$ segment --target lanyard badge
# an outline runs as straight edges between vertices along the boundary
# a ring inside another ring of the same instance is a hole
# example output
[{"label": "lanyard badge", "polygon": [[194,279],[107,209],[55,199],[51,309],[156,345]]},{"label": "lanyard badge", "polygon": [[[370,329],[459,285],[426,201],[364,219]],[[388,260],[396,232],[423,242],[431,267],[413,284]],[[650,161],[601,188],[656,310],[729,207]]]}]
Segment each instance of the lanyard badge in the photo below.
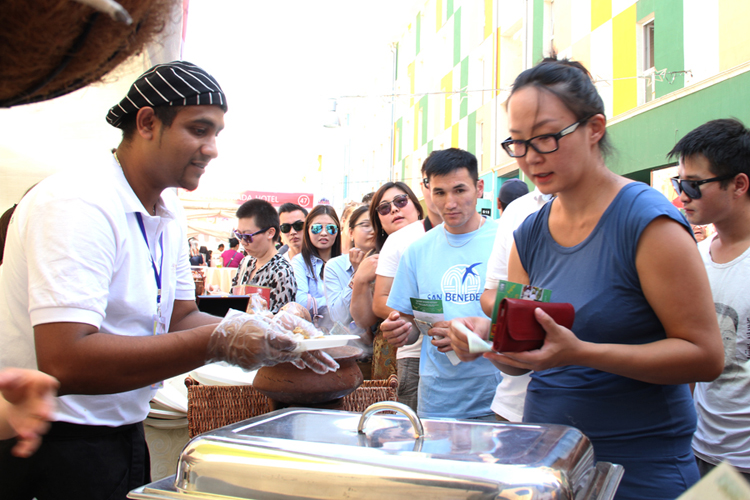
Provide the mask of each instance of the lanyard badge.
[{"label": "lanyard badge", "polygon": [[[163,232],[159,235],[160,259],[160,263],[158,271],[151,251],[142,217],[140,213],[135,213],[141,233],[147,246],[157,288],[156,305],[156,313],[154,316],[153,331],[153,335],[166,332],[166,322],[162,315],[161,307],[162,285],[162,277],[164,253],[163,246]],[[163,387],[163,382],[151,385],[151,389],[158,389]]]}]

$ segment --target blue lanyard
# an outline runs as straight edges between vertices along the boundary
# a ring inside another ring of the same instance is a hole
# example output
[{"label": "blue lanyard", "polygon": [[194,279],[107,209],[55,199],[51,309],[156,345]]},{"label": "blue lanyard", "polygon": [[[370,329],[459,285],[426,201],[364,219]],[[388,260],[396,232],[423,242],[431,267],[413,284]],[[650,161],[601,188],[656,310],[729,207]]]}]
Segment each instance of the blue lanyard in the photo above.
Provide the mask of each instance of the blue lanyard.
[{"label": "blue lanyard", "polygon": [[157,286],[157,305],[160,305],[161,293],[161,278],[163,267],[163,259],[164,255],[163,246],[163,233],[160,233],[159,242],[161,254],[159,270],[157,270],[150,248],[142,217],[140,213],[136,212],[136,217],[142,234],[149,250],[149,255],[154,273],[155,279]]}]

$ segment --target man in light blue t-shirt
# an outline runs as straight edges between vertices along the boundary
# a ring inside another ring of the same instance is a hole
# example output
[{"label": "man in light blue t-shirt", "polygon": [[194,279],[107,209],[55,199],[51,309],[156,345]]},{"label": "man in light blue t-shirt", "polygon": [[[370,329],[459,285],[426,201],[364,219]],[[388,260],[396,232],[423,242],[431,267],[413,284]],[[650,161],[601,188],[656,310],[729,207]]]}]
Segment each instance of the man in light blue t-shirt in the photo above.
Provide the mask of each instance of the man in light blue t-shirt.
[{"label": "man in light blue t-shirt", "polygon": [[387,303],[388,307],[395,309],[381,325],[385,337],[394,347],[410,344],[417,340],[419,330],[412,324],[413,316],[411,298],[433,300],[441,303],[445,320],[435,323],[428,333],[432,338],[431,342],[423,342],[421,351],[418,414],[422,417],[474,418],[495,420],[490,407],[497,387],[503,376],[486,358],[470,363],[452,363],[448,354],[452,350],[447,332],[449,320],[458,317],[483,316],[480,300],[485,284],[486,270],[496,231],[496,222],[481,217],[476,211],[477,200],[484,187],[478,177],[477,160],[473,154],[456,148],[432,152],[425,162],[425,171],[434,204],[443,217],[443,223],[409,246],[401,259]]}]

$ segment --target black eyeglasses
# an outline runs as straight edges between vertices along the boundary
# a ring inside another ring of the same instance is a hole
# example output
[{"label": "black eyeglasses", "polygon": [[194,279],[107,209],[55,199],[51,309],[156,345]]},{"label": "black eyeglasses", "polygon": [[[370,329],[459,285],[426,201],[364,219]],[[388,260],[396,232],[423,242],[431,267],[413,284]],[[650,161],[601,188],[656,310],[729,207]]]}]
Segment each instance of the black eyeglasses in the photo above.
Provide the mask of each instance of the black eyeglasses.
[{"label": "black eyeglasses", "polygon": [[409,203],[409,198],[407,194],[396,195],[391,201],[385,201],[381,203],[376,207],[376,211],[382,216],[388,215],[391,211],[391,204],[393,204],[396,208],[401,209],[405,207]]},{"label": "black eyeglasses", "polygon": [[248,244],[252,244],[253,240],[253,237],[267,231],[271,228],[269,227],[258,231],[254,233],[242,233],[237,230],[234,230],[234,234],[239,240],[243,241]]},{"label": "black eyeglasses", "polygon": [[700,199],[702,195],[700,188],[701,185],[712,182],[727,180],[736,176],[736,174],[728,174],[722,176],[701,180],[686,180],[675,177],[671,178],[672,184],[678,196],[683,192],[691,199]]},{"label": "black eyeglasses", "polygon": [[318,223],[314,224],[311,224],[310,229],[311,233],[316,235],[322,232],[323,228],[325,227],[327,234],[332,235],[336,235],[338,232],[338,227],[334,224],[327,224],[325,225]]},{"label": "black eyeglasses", "polygon": [[583,123],[589,119],[587,118],[574,123],[555,134],[545,134],[533,137],[527,140],[515,140],[510,137],[501,143],[503,148],[509,156],[516,158],[522,157],[527,154],[529,146],[535,150],[538,154],[547,154],[555,152],[559,149],[559,140],[563,137],[572,133]]},{"label": "black eyeglasses", "polygon": [[285,223],[280,225],[280,232],[286,234],[290,232],[292,228],[298,232],[302,230],[304,226],[304,221],[298,220],[293,223],[289,224],[290,223]]},{"label": "black eyeglasses", "polygon": [[429,189],[429,179],[428,177],[424,177],[422,180],[422,184],[423,184],[425,188]]}]

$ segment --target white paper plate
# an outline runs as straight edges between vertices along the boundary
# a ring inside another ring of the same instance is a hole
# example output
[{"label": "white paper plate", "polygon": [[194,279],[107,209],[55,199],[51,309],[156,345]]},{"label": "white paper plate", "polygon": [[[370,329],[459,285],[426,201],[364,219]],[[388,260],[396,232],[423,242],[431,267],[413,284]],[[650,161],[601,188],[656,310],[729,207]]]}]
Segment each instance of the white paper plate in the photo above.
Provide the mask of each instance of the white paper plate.
[{"label": "white paper plate", "polygon": [[251,385],[257,371],[246,371],[239,367],[227,364],[227,363],[220,362],[206,365],[191,372],[189,375],[203,385]]},{"label": "white paper plate", "polygon": [[157,390],[153,400],[162,406],[174,411],[182,412],[184,416],[187,411],[187,390],[184,381],[188,374],[183,374],[169,379],[165,381],[163,387]]},{"label": "white paper plate", "polygon": [[330,335],[311,339],[306,339],[299,341],[299,347],[294,351],[300,352],[344,346],[351,340],[360,339],[360,336],[356,335]]},{"label": "white paper plate", "polygon": [[187,428],[188,424],[187,418],[178,419],[170,420],[165,420],[157,418],[148,418],[144,421],[144,425],[154,428],[159,429],[167,429],[165,430]]},{"label": "white paper plate", "polygon": [[167,410],[162,410],[151,407],[149,412],[148,417],[157,419],[161,419],[172,420],[185,418],[186,414],[182,412],[171,411]]}]

